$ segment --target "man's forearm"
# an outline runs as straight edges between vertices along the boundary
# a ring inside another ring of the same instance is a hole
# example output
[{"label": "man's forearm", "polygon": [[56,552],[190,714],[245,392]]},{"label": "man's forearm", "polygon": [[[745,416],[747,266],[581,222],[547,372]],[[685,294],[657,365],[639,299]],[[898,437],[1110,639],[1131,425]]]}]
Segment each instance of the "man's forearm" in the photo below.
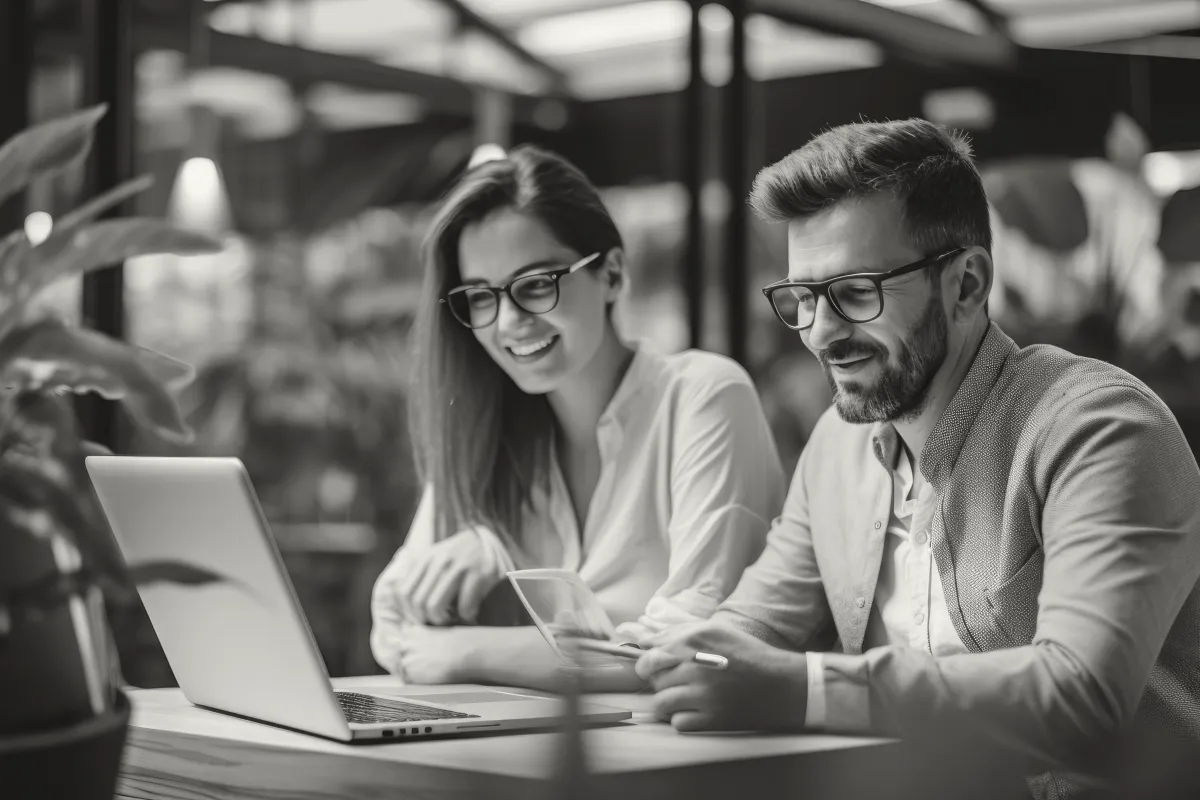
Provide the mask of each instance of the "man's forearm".
[{"label": "man's forearm", "polygon": [[1106,700],[1103,691],[1073,655],[1050,643],[988,652],[937,657],[915,650],[890,646],[878,648],[861,655],[823,653],[826,729],[843,733],[870,733],[908,738],[990,742],[1027,759],[1030,773],[1056,767],[1086,768],[1088,761],[1110,744],[1124,720]]}]

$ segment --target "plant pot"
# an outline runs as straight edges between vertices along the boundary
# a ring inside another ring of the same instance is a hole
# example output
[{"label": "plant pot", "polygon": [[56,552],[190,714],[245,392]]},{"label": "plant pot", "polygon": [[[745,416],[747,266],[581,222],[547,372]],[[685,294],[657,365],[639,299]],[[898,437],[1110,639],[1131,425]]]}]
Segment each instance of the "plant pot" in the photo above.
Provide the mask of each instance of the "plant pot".
[{"label": "plant pot", "polygon": [[13,800],[37,800],[52,798],[66,800],[112,800],[115,792],[130,715],[130,704],[126,694],[118,692],[115,708],[110,712],[67,727],[40,733],[0,738],[0,794]]}]

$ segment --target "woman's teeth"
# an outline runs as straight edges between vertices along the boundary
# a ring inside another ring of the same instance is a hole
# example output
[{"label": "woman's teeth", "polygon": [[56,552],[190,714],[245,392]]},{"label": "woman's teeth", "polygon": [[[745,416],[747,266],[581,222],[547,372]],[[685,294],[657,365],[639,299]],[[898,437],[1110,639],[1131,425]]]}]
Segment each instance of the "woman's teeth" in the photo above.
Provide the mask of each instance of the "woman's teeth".
[{"label": "woman's teeth", "polygon": [[534,354],[543,350],[550,346],[554,341],[556,337],[551,337],[544,340],[527,345],[517,346],[512,346],[508,348],[514,355],[521,356],[526,356]]}]

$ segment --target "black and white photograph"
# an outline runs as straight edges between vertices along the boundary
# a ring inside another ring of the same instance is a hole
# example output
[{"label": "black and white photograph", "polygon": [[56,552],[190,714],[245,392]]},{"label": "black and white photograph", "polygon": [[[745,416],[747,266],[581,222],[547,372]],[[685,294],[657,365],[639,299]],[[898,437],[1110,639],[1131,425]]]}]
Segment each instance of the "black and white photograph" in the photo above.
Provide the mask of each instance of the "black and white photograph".
[{"label": "black and white photograph", "polygon": [[1196,800],[1200,786],[1200,0],[0,0],[0,799],[48,800]]}]

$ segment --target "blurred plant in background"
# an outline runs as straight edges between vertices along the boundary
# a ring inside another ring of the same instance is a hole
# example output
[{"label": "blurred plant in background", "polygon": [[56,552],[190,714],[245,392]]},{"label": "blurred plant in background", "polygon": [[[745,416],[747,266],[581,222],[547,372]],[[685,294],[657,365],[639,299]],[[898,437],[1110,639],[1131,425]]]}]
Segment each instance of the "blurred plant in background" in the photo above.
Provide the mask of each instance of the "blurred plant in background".
[{"label": "blurred plant in background", "polygon": [[[33,732],[51,732],[47,744],[60,732],[102,716],[123,737],[121,670],[113,652],[107,611],[132,597],[133,586],[162,581],[202,585],[222,578],[175,561],[127,565],[117,549],[84,467],[84,456],[104,449],[82,441],[70,395],[93,393],[121,402],[148,438],[183,443],[192,437],[171,393],[193,377],[190,365],[73,324],[35,302],[50,285],[147,253],[211,254],[221,246],[211,238],[157,219],[130,217],[97,220],[150,186],[147,178],[138,178],[114,188],[55,220],[48,218],[0,237],[0,708],[4,709],[0,735],[19,738]],[[0,203],[40,180],[83,167],[92,148],[96,125],[107,110],[103,104],[26,129],[0,147]]]},{"label": "blurred plant in background", "polygon": [[[224,271],[238,281],[215,290],[185,277],[170,283],[184,297],[166,301],[148,284],[132,300],[143,340],[168,339],[173,350],[200,354],[197,376],[181,400],[196,439],[184,447],[138,437],[132,448],[138,452],[240,457],[246,465],[331,675],[379,672],[369,652],[369,598],[372,582],[402,542],[419,496],[406,425],[407,382],[410,378],[407,334],[418,293],[416,257],[425,209],[372,209],[332,230],[307,236],[297,233],[242,243],[233,256],[247,258],[246,269]],[[145,686],[173,685],[174,680],[143,610],[123,618],[118,637],[133,683]],[[190,328],[172,324],[174,310],[218,290],[223,306],[213,306],[213,314],[228,314],[230,301],[241,304],[237,338],[226,336],[216,348],[202,314]]]}]

